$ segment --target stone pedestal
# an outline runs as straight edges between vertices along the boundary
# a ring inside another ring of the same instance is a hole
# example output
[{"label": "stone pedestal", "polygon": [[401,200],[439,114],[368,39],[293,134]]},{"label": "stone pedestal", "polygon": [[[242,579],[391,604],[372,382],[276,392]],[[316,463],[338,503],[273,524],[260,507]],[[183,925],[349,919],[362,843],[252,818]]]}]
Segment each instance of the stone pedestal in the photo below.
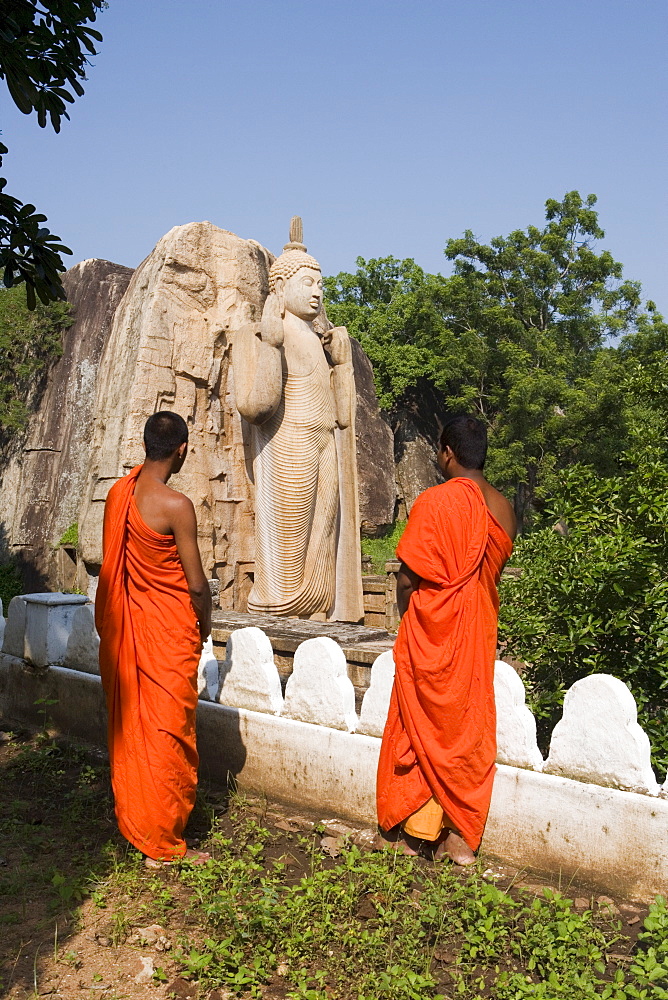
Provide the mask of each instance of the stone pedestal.
[{"label": "stone pedestal", "polygon": [[26,605],[26,621],[24,645],[24,658],[38,668],[50,665],[63,665],[66,659],[68,643],[72,629],[74,615],[80,606],[89,603],[89,599],[85,595],[54,593],[26,595],[22,598]]}]

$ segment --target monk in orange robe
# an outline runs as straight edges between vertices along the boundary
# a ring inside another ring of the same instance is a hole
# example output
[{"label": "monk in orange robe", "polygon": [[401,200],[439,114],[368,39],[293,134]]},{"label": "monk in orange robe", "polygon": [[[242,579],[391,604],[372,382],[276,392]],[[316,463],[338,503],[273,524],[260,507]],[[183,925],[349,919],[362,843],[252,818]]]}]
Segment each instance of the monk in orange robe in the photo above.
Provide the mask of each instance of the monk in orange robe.
[{"label": "monk in orange robe", "polygon": [[147,459],[111,488],[105,506],[102,564],[96,599],[96,623],[100,638],[100,671],[108,706],[108,740],[116,815],[120,832],[144,854],[149,868],[185,856],[198,863],[207,856],[187,849],[183,832],[195,801],[198,760],[195,738],[195,718],[197,702],[197,670],[203,640],[210,634],[211,596],[198,551],[196,516],[191,500],[165,485],[172,474],[179,471],[187,454],[188,431],[184,420],[174,412],[160,411],[148,419],[143,433]]},{"label": "monk in orange robe", "polygon": [[483,476],[487,439],[485,425],[473,417],[454,417],[443,429],[437,460],[447,482],[426,490],[415,502],[396,554],[401,561],[396,594],[402,621],[394,648],[395,680],[380,754],[377,788],[378,818],[385,839],[407,853],[419,853],[426,841],[435,844],[437,858],[445,855],[460,864],[473,864],[484,828],[491,798],[496,752],[496,723],[493,677],[497,638],[498,584],[502,568],[511,554],[516,527],[512,506]]}]

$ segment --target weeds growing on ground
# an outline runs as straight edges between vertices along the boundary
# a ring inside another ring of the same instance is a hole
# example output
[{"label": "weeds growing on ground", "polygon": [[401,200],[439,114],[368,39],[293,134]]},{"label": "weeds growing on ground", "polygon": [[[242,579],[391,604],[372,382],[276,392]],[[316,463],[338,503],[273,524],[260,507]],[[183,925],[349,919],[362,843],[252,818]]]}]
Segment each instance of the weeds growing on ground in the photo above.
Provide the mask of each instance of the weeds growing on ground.
[{"label": "weeds growing on ground", "polygon": [[[659,898],[646,922],[641,953],[627,972],[610,965],[609,954],[621,935],[620,923],[590,909],[578,914],[571,900],[548,888],[540,896],[502,891],[476,871],[462,877],[446,866],[430,866],[390,853],[365,853],[350,844],[335,863],[326,865],[319,854],[311,854],[310,872],[296,881],[290,880],[290,856],[270,859],[271,834],[253,820],[240,825],[233,839],[214,834],[210,845],[215,858],[203,868],[183,867],[180,877],[191,890],[191,911],[203,920],[205,935],[188,939],[177,956],[184,974],[207,988],[224,987],[239,996],[262,997],[268,984],[280,977],[288,986],[289,1000],[443,1000],[455,997],[465,1000],[489,996],[504,1000],[527,998],[596,997],[612,1000],[668,997],[668,968],[668,910]],[[304,837],[301,848],[306,850],[313,842]]]},{"label": "weeds growing on ground", "polygon": [[[0,804],[0,833],[9,863],[0,869],[0,921],[4,938],[17,941],[13,951],[5,950],[1,989],[20,978],[29,992],[49,962],[63,973],[91,969],[91,947],[112,965],[139,946],[134,932],[155,922],[166,929],[171,946],[154,968],[155,995],[170,996],[172,976],[187,978],[202,998],[214,990],[249,1000],[511,1000],[668,1000],[668,908],[662,896],[655,900],[633,950],[616,911],[593,905],[589,908],[550,888],[528,890],[505,881],[502,888],[479,868],[466,872],[388,853],[371,853],[345,842],[332,858],[321,849],[319,827],[308,833],[275,829],[267,824],[267,808],[233,793],[226,813],[220,795],[200,796],[196,819],[213,859],[201,867],[186,863],[150,873],[144,868],[141,855],[121,841],[112,823],[107,770],[91,750],[52,737],[46,730],[27,739],[12,737],[3,764],[13,794]],[[16,935],[29,919],[34,934],[45,933],[28,954]],[[106,946],[91,943],[91,921]],[[86,930],[73,940],[74,928]]]}]

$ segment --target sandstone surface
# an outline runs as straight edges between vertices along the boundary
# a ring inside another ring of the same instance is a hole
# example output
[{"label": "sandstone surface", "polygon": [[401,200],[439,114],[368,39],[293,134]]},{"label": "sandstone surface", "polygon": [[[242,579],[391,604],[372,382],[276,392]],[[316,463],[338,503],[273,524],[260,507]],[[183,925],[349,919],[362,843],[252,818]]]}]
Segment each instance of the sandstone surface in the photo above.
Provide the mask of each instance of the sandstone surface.
[{"label": "sandstone surface", "polygon": [[[175,227],[161,239],[153,252],[136,270],[116,313],[100,365],[94,404],[94,427],[79,522],[79,549],[83,564],[78,586],[91,593],[101,560],[101,531],[104,501],[111,485],[143,459],[142,435],[145,418],[157,409],[172,409],[186,418],[190,433],[189,454],[182,472],[169,483],[192,498],[197,510],[200,548],[206,575],[220,579],[220,608],[245,611],[254,576],[255,550],[254,523],[255,499],[248,426],[236,410],[233,345],[248,327],[259,322],[269,289],[268,272],[274,256],[258,244],[204,222]],[[359,465],[362,496],[384,495],[373,513],[368,502],[363,517],[381,517],[385,524],[394,505],[393,472],[389,433],[380,416],[361,348],[357,354],[357,370],[364,373],[364,419],[357,425],[362,454],[386,464],[385,485],[380,488],[378,467],[364,457]]]},{"label": "sandstone surface", "polygon": [[[245,610],[254,572],[254,490],[243,424],[236,411],[231,347],[241,325],[259,318],[268,289],[267,275],[273,256],[253,240],[243,240],[206,222],[173,228],[136,271],[102,260],[86,260],[66,272],[64,283],[76,322],[64,334],[63,355],[50,368],[44,391],[26,430],[0,458],[0,558],[18,557],[27,593],[78,587],[93,596],[100,559],[103,503],[110,485],[142,459],[142,428],[147,416],[157,408],[174,408],[188,419],[191,435],[190,456],[174,485],[191,495],[198,513],[201,546],[207,574],[220,577],[222,608]],[[358,412],[356,430],[361,518],[368,533],[393,520],[395,493],[392,432],[379,414],[369,361],[355,341],[352,345]],[[79,523],[78,571],[73,546],[58,546],[68,528]]]}]

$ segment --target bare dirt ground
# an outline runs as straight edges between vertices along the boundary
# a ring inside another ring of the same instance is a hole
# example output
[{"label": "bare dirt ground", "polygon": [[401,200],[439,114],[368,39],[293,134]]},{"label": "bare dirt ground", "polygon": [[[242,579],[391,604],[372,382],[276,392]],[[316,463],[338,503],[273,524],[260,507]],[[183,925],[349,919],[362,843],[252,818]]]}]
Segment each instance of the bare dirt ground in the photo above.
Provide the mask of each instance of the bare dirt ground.
[{"label": "bare dirt ground", "polygon": [[[203,937],[191,889],[174,869],[146,870],[139,854],[119,836],[114,821],[105,753],[99,749],[67,741],[45,731],[37,733],[5,720],[0,727],[0,995],[10,1000],[34,1000],[38,997],[69,1000],[98,997],[108,1000],[188,998],[195,1000],[222,1000],[233,995],[224,987],[206,988],[189,972],[184,976],[178,949],[184,940]],[[328,817],[294,816],[295,809],[264,801],[236,798],[231,819],[227,793],[204,791],[187,832],[191,845],[205,844],[213,829],[233,839],[241,816],[247,824],[254,819],[269,831],[265,855],[294,884],[312,868],[315,851],[325,864],[334,864],[344,837],[364,848],[374,831],[355,829]],[[595,895],[578,886],[558,887],[575,900],[574,911],[599,910],[618,919],[625,933],[613,959],[624,969],[647,909],[628,901]],[[549,879],[490,864],[482,875],[501,888],[541,894]],[[289,993],[279,967],[260,995],[268,1000],[278,1000]],[[453,961],[452,955],[444,954],[441,962]]]}]

